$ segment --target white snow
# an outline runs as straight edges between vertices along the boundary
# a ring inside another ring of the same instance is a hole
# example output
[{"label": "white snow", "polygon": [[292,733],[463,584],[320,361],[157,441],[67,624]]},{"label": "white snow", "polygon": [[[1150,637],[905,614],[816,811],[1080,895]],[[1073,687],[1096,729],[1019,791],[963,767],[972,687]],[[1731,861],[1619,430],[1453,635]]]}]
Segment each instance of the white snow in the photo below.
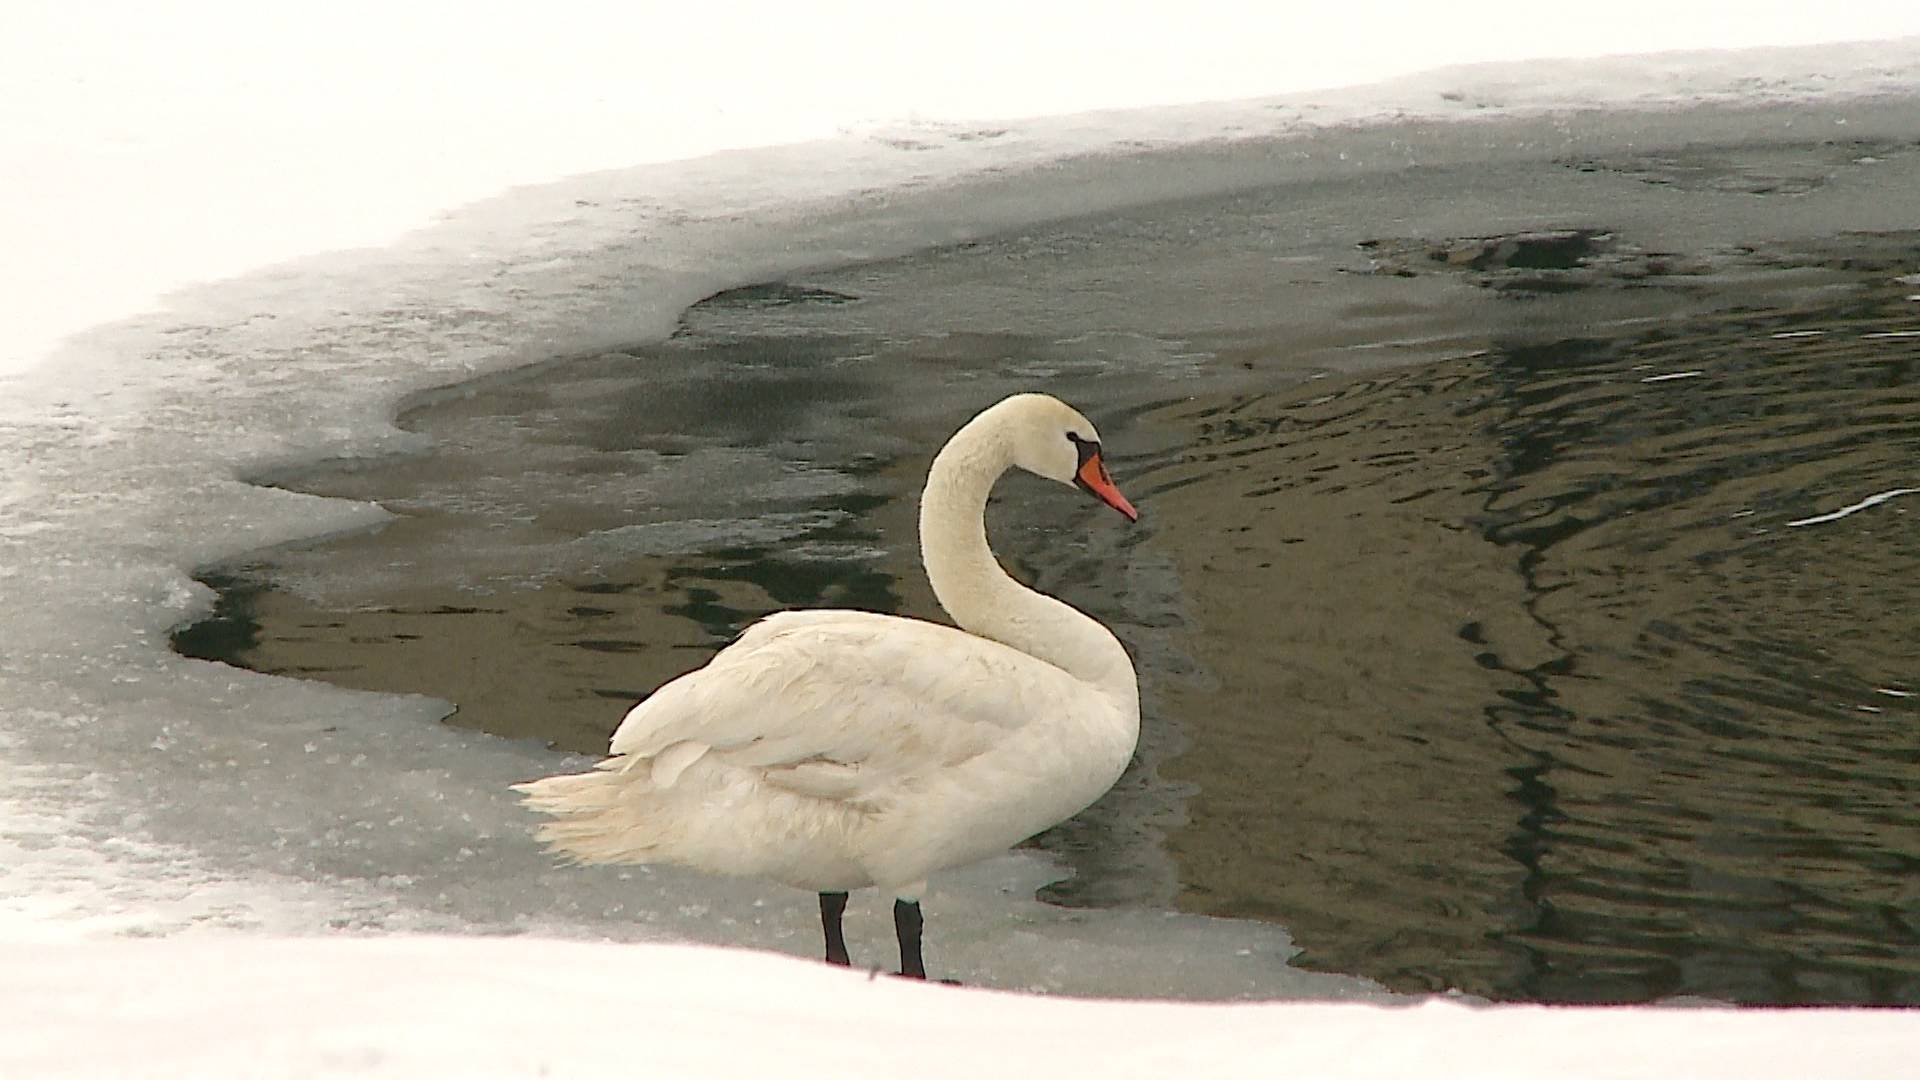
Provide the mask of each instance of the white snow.
[{"label": "white snow", "polygon": [[1897,1011],[1825,1012],[1481,1008],[1441,1001],[1398,1007],[1315,1003],[1203,1005],[1074,1000],[928,985],[738,950],[470,938],[388,937],[320,941],[231,938],[12,948],[0,998],[0,1066],[9,1076],[62,1077],[493,1077],[980,1076],[1401,1078],[1428,1075],[1493,1080],[1593,1076],[1610,1080],[1909,1075],[1918,1036],[1911,1016]]},{"label": "white snow", "polygon": [[[209,604],[191,569],[253,548],[380,521],[384,510],[249,486],[238,479],[273,463],[414,448],[388,421],[403,393],[531,361],[659,336],[683,306],[718,288],[1082,213],[1263,182],[1279,167],[1334,174],[1359,163],[1269,152],[1302,134],[1410,117],[1463,126],[1556,110],[1792,101],[1829,104],[1835,125],[1859,96],[1920,88],[1920,11],[1910,4],[1616,3],[1538,14],[1538,4],[1328,5],[1314,11],[984,4],[908,18],[899,4],[733,5],[720,14],[662,5],[449,5],[67,4],[13,3],[0,47],[0,500],[0,936],[0,1075],[722,1075],[771,1067],[802,1075],[867,1067],[945,1075],[991,1068],[1159,1076],[1176,1067],[1233,1075],[1891,1075],[1920,1045],[1910,1013],[1756,1013],[1102,1003],[903,985],[766,954],[553,938],[704,939],[808,955],[816,931],[803,896],[685,874],[564,871],[535,849],[504,785],[567,764],[547,752],[438,726],[444,704],[268,678],[173,656],[165,632]],[[929,956],[994,987],[1145,996],[1378,996],[1363,982],[1294,972],[1281,929],[1141,913],[1064,913],[1028,899],[1049,868],[1021,854],[934,883]],[[887,955],[883,913],[855,909],[855,953]],[[1459,154],[1533,152],[1469,144]]]},{"label": "white snow", "polygon": [[[995,0],[917,16],[881,0],[796,9],[775,5],[553,4],[533,20],[518,5],[349,1],[312,7],[205,1],[165,4],[12,2],[0,55],[0,127],[8,141],[0,293],[14,299],[0,371],[35,360],[64,333],[153,305],[171,288],[318,251],[385,243],[445,210],[523,183],[724,151],[828,138],[877,125],[979,123],[1111,109],[1239,99],[1369,83],[1446,66],[1494,61],[1872,40],[1920,33],[1920,16],[1906,3],[1667,3],[1645,0],[1567,7],[1548,19],[1522,0],[1434,6],[1365,0],[1334,5],[1042,5]],[[1663,90],[1658,75],[1640,87],[1619,79],[1610,92]]]}]

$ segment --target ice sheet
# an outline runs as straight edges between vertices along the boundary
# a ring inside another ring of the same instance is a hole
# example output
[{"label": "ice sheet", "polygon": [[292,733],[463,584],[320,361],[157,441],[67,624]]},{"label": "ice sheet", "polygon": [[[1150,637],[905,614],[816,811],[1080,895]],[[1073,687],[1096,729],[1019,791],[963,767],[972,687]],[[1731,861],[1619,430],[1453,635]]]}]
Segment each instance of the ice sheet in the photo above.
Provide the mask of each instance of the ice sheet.
[{"label": "ice sheet", "polygon": [[[369,27],[356,10],[294,25],[161,18],[131,7],[91,17],[29,7],[3,58],[9,258],[0,284],[22,312],[0,349],[0,758],[0,823],[9,873],[0,889],[0,935],[12,940],[218,928],[302,932],[348,927],[699,938],[810,954],[814,929],[804,896],[673,872],[562,871],[534,847],[504,785],[569,764],[543,751],[437,726],[445,703],[350,693],[183,660],[166,650],[166,631],[209,605],[190,569],[258,547],[379,522],[387,511],[242,483],[279,463],[414,449],[389,418],[402,395],[505,367],[664,335],[683,306],[721,288],[1154,200],[1390,166],[1416,153],[1461,161],[1556,152],[1601,108],[1676,109],[1789,102],[1776,121],[1844,126],[1852,102],[1920,87],[1920,39],[1787,50],[1457,69],[1340,91],[1219,104],[1020,119],[1072,109],[1194,100],[1401,74],[1434,63],[1546,52],[1803,41],[1920,30],[1911,12],[1827,11],[1816,22],[1761,4],[1734,24],[1639,20],[1640,37],[1486,39],[1474,23],[1410,41],[1384,62],[1327,26],[1262,24],[1260,33],[1131,24],[1135,51],[1086,49],[1081,25],[1051,26],[1007,47],[1022,80],[966,79],[1005,95],[972,98],[906,62],[920,38],[841,39],[810,53],[782,30],[615,21],[599,33],[479,19],[463,53],[431,14]],[[929,896],[933,956],[994,987],[1192,996],[1369,994],[1367,986],[1295,973],[1282,930],[1135,913],[1066,913],[1025,900],[1049,868],[1018,855],[952,877]],[[1217,44],[1230,59],[1139,88],[1140,57],[1187,41]],[[656,119],[669,88],[695,121],[612,136],[640,115]],[[885,955],[884,914],[855,910],[855,949]],[[1056,77],[1062,55],[1103,57],[1090,81]],[[1008,35],[975,30],[942,46],[960,55]],[[518,80],[499,90],[496,68],[524,52]],[[891,66],[859,67],[879,49]]]}]

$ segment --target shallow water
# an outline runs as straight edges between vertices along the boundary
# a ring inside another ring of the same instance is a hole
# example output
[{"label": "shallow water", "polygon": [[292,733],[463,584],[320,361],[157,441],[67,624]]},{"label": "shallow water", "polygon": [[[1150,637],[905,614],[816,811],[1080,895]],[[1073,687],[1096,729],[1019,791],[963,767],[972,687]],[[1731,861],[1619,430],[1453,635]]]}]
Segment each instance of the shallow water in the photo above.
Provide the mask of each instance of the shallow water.
[{"label": "shallow water", "polygon": [[[1696,160],[1565,163],[1500,192],[1471,177],[1346,183],[1337,191],[1267,193],[1078,223],[720,296],[691,311],[674,340],[467,385],[423,401],[404,418],[437,447],[420,458],[336,463],[267,481],[382,502],[401,516],[383,530],[275,552],[207,574],[224,596],[214,618],[177,635],[181,650],[265,670],[457,701],[455,722],[593,752],[633,699],[702,659],[760,613],[787,606],[841,605],[936,616],[913,557],[913,498],[930,450],[965,414],[1040,382],[1094,416],[1144,521],[1136,528],[1034,481],[1006,483],[989,522],[1008,567],[1112,624],[1139,658],[1147,714],[1139,760],[1110,797],[1038,842],[1076,871],[1045,895],[1065,903],[1166,906],[1287,923],[1312,964],[1397,986],[1546,1000],[1920,1001],[1920,755],[1915,738],[1913,494],[1819,521],[1872,495],[1920,487],[1916,375],[1920,238],[1886,233],[1677,250],[1621,205],[1621,227],[1561,216],[1592,193],[1677,185],[1703,201],[1799,197],[1708,180],[1749,178],[1767,162]],[[1447,232],[1403,212],[1413,195],[1433,199]],[[1911,146],[1828,154],[1912,164]],[[1408,225],[1356,236],[1335,221]]]}]

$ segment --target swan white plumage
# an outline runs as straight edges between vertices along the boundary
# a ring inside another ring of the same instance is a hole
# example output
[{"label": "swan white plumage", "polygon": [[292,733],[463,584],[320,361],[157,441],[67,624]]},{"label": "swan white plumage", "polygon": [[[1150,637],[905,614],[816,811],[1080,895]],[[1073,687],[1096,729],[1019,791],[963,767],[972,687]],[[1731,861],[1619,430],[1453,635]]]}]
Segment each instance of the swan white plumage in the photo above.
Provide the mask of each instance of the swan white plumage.
[{"label": "swan white plumage", "polygon": [[983,514],[994,482],[1012,466],[1086,490],[1133,520],[1138,516],[1107,475],[1096,430],[1080,413],[1046,394],[1020,394],[989,407],[955,433],[932,462],[919,510],[923,562],[935,595],[960,629],[908,618],[845,610],[782,611],[754,624],[703,667],[666,683],[629,712],[611,739],[610,756],[593,770],[516,785],[530,807],[554,816],[539,833],[554,848],[585,863],[675,863],[727,874],[762,877],[819,892],[828,961],[848,963],[840,922],[848,890],[875,885],[893,892],[903,974],[924,978],[918,900],[928,874],[996,854],[1081,811],[1111,787],[1131,759],[1140,729],[1137,681],[1129,655],[1109,629],[1063,602],[1021,585],[1005,572],[988,547]]}]

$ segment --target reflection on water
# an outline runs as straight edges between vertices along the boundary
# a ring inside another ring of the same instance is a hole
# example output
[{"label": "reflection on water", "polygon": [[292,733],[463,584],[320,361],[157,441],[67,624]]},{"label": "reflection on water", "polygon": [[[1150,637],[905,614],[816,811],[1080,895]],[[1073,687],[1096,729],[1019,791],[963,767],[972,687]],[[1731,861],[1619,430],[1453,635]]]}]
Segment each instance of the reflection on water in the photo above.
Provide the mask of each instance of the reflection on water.
[{"label": "reflection on water", "polygon": [[[430,694],[458,704],[452,723],[598,755],[626,709],[664,682],[699,665],[756,619],[780,608],[843,607],[944,619],[917,563],[917,496],[930,456],[961,416],[1031,384],[1024,373],[1000,369],[1004,353],[1044,355],[1045,343],[1002,335],[989,351],[976,339],[895,344],[886,365],[872,363],[876,340],[856,331],[821,334],[808,321],[849,302],[833,290],[762,286],[725,293],[696,306],[672,341],[472,383],[426,399],[406,419],[433,437],[433,454],[397,460],[331,462],[264,480],[339,497],[378,501],[399,516],[381,530],[290,547],[201,575],[221,596],[212,617],[175,634],[182,653],[378,692]],[[1002,557],[1015,573],[1122,626],[1145,667],[1191,667],[1167,643],[1175,592],[1164,557],[1140,550],[1142,537],[1082,496],[1024,477],[1003,484],[988,515]],[[1186,788],[1153,775],[1183,737],[1177,723],[1144,732],[1134,766],[1102,805],[1040,841],[1076,871],[1071,897],[1055,886],[1046,895],[1083,904],[1165,903],[1174,890],[1172,869],[1158,843]],[[1156,452],[1151,440],[1131,438],[1126,412],[1099,408],[1098,369],[1049,384],[1100,414],[1104,431],[1129,446],[1116,465]]]},{"label": "reflection on water", "polygon": [[[1150,903],[1287,923],[1314,964],[1411,989],[1453,987],[1502,998],[1637,1000],[1688,994],[1736,1000],[1920,1002],[1920,715],[1915,572],[1920,481],[1920,387],[1912,237],[1851,241],[1846,266],[1818,252],[1780,258],[1824,268],[1803,303],[1742,312],[1721,297],[1697,316],[1603,336],[1536,336],[1421,366],[1243,392],[1228,378],[1185,382],[1194,361],[1173,345],[1103,365],[1050,367],[1048,385],[1098,417],[1122,483],[1148,516],[1133,530],[1036,484],[1005,486],[990,525],[1009,568],[1111,622],[1140,660],[1147,715],[1140,758],[1112,797],[1041,841],[1076,871],[1047,895],[1064,903]],[[705,304],[675,341],[476,385],[427,404],[408,420],[433,435],[432,456],[322,467],[285,481],[330,494],[378,499],[401,515],[390,527],[223,568],[221,611],[178,637],[182,651],[371,689],[432,693],[461,703],[455,721],[594,753],[628,704],[703,658],[758,614],[786,606],[841,605],[938,617],[914,559],[914,498],[927,457],[961,412],[1030,382],[1007,357],[1063,355],[1096,347],[996,334],[863,333],[845,289],[876,270],[854,269],[825,290],[760,289]],[[1458,261],[1465,270],[1549,275],[1551,287],[1506,290],[1543,313],[1595,289],[1596,259],[1571,254],[1566,266]],[[1287,343],[1246,332],[1231,355],[1271,371]],[[1376,289],[1428,271],[1422,256],[1364,283]]]},{"label": "reflection on water", "polygon": [[1287,920],[1317,963],[1406,985],[1461,986],[1502,997],[1610,1001],[1695,993],[1747,1001],[1920,1001],[1920,671],[1918,498],[1889,498],[1841,518],[1824,513],[1917,485],[1920,433],[1920,304],[1885,286],[1843,308],[1714,316],[1626,341],[1575,340],[1515,348],[1303,393],[1227,399],[1169,410],[1156,420],[1192,431],[1194,452],[1154,476],[1158,511],[1235,539],[1180,565],[1219,685],[1181,690],[1170,705],[1195,723],[1195,749],[1172,768],[1198,784],[1191,829],[1170,837],[1189,907]]},{"label": "reflection on water", "polygon": [[[1532,688],[1486,710],[1488,719],[1532,759],[1514,766],[1514,795],[1528,807],[1507,849],[1528,870],[1524,888],[1535,917],[1501,935],[1526,956],[1517,987],[1525,994],[1619,996],[1650,986],[1670,993],[1725,979],[1752,999],[1920,1000],[1920,738],[1916,739],[1915,567],[1920,567],[1920,534],[1906,504],[1885,505],[1877,514],[1804,525],[1822,512],[1912,482],[1920,459],[1920,360],[1910,342],[1881,335],[1920,322],[1903,294],[1883,291],[1871,303],[1808,317],[1723,317],[1699,340],[1652,339],[1612,357],[1555,350],[1511,353],[1495,369],[1507,399],[1482,414],[1503,452],[1476,527],[1517,556],[1533,614],[1561,654],[1513,672]],[[1492,644],[1482,662],[1505,664]]]}]

